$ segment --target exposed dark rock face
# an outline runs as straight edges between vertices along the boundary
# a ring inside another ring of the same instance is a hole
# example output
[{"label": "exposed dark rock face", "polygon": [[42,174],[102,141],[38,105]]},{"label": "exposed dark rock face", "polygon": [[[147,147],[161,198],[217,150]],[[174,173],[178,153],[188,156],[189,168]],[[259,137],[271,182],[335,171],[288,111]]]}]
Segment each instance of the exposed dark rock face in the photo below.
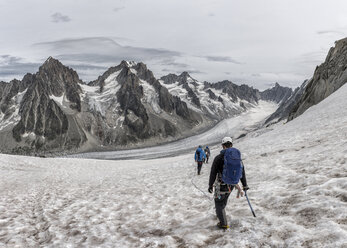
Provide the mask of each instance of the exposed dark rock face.
[{"label": "exposed dark rock face", "polygon": [[212,93],[214,92],[210,90],[212,89],[207,89],[207,93],[209,94],[209,98],[213,99],[211,100],[216,100],[217,98],[218,97],[214,94],[216,93]]},{"label": "exposed dark rock face", "polygon": [[242,100],[244,100],[250,103],[257,103],[259,98],[259,91],[253,88],[246,85],[242,85],[240,86],[233,83],[227,80],[223,80],[225,81],[218,82],[210,85],[211,88],[222,90],[223,92],[228,94],[232,99],[233,101],[237,101],[238,98]]},{"label": "exposed dark rock face", "polygon": [[276,83],[275,86],[262,92],[260,92],[260,97],[262,100],[271,101],[278,103],[282,102],[286,102],[288,98],[292,96],[293,91],[291,88],[287,87],[283,87]]},{"label": "exposed dark rock face", "polygon": [[308,83],[302,95],[299,100],[294,106],[289,115],[288,120],[291,120],[302,114],[304,112],[310,107],[318,103],[323,100],[338,89],[347,82],[347,38],[335,42],[335,47],[332,47],[329,52],[324,63],[317,67],[314,73],[313,77]]},{"label": "exposed dark rock face", "polygon": [[0,112],[4,114],[4,118],[6,119],[8,118],[14,113],[16,104],[14,98],[17,94],[24,91],[25,90],[25,86],[21,84],[21,82],[20,81],[15,79],[8,83],[1,82],[0,85]]},{"label": "exposed dark rock face", "polygon": [[[14,127],[12,131],[14,139],[18,142],[23,141],[30,144],[33,149],[38,148],[45,144],[47,149],[58,149],[78,146],[87,139],[81,128],[78,132],[69,132],[69,124],[68,117],[54,99],[61,98],[63,101],[64,97],[73,116],[81,110],[81,101],[80,97],[81,89],[79,85],[81,82],[76,72],[62,65],[59,61],[52,58],[48,58],[35,75],[28,74],[22,79],[23,88],[27,87],[26,91],[20,104],[19,112],[20,120]],[[31,137],[27,137],[31,134]]]},{"label": "exposed dark rock face", "polygon": [[287,119],[290,112],[293,108],[293,107],[298,101],[302,95],[304,91],[307,84],[308,80],[305,80],[301,86],[296,88],[289,98],[285,98],[283,99],[280,104],[278,108],[265,122],[267,124],[269,123],[281,121]]}]

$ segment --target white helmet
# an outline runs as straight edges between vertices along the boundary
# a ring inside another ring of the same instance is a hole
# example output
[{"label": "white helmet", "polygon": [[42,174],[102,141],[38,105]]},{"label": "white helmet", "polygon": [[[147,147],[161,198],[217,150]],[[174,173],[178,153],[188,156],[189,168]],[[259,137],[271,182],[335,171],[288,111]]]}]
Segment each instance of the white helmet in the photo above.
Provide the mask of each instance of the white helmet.
[{"label": "white helmet", "polygon": [[233,142],[232,138],[230,137],[224,137],[222,140],[222,144],[231,143]]}]

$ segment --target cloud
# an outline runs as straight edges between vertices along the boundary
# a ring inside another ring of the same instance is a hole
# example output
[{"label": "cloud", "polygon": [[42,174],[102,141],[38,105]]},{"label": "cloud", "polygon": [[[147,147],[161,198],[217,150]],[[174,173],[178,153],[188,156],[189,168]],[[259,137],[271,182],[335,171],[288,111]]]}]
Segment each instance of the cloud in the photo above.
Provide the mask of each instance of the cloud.
[{"label": "cloud", "polygon": [[172,73],[179,75],[180,74],[184,71],[189,73],[190,74],[206,74],[208,73],[199,70],[193,69],[188,69],[181,71],[183,70],[178,70],[165,68],[160,71],[171,74]]},{"label": "cloud", "polygon": [[319,35],[324,35],[328,34],[328,35],[332,34],[336,35],[335,34],[343,35],[344,33],[340,31],[336,30],[322,30],[315,32]]},{"label": "cloud", "polygon": [[0,55],[0,80],[8,81],[14,78],[19,78],[23,77],[26,73],[33,73],[38,69],[40,65],[39,63],[25,62],[23,58],[18,57],[9,55]]},{"label": "cloud", "polygon": [[62,13],[57,12],[51,15],[52,21],[53,22],[57,23],[64,22],[70,22],[71,20],[69,16],[61,14]]},{"label": "cloud", "polygon": [[159,65],[172,66],[178,68],[188,68],[189,66],[188,64],[176,62],[175,59],[171,58],[167,58],[169,59],[164,59],[159,62],[161,64]]},{"label": "cloud", "polygon": [[48,42],[37,43],[32,46],[40,51],[45,50],[48,54],[63,60],[76,61],[87,63],[112,63],[119,62],[123,60],[143,61],[144,62],[151,60],[163,60],[181,56],[179,52],[172,51],[164,49],[151,48],[127,46],[123,46],[119,44],[112,39],[107,37],[86,37],[88,38],[71,39],[67,39]]},{"label": "cloud", "polygon": [[89,64],[74,64],[69,67],[71,67],[76,70],[105,70],[108,68],[104,66],[93,65]]},{"label": "cloud", "polygon": [[114,12],[118,12],[126,8],[124,7],[117,7],[113,9]]},{"label": "cloud", "polygon": [[183,68],[183,71],[189,66],[183,63],[177,63],[175,59],[183,56],[181,53],[165,49],[128,46],[121,45],[113,39],[109,37],[87,37],[83,38],[67,39],[37,43],[32,45],[33,51],[44,57],[52,56],[61,61],[62,63],[70,66],[76,70],[83,80],[94,80],[97,76],[101,74],[109,67],[117,65],[123,60],[142,62],[146,63],[152,70],[159,71],[166,66],[178,69]]},{"label": "cloud", "polygon": [[320,49],[322,50],[318,50],[302,54],[296,59],[296,63],[297,62],[304,65],[317,65],[321,64],[326,56],[327,53],[326,53],[325,49]]},{"label": "cloud", "polygon": [[237,61],[232,58],[228,56],[205,56],[203,57],[209,61],[216,62],[224,62],[236,64],[242,64],[241,62]]},{"label": "cloud", "polygon": [[190,74],[206,74],[208,73],[199,70],[194,69],[190,70],[184,70]]}]

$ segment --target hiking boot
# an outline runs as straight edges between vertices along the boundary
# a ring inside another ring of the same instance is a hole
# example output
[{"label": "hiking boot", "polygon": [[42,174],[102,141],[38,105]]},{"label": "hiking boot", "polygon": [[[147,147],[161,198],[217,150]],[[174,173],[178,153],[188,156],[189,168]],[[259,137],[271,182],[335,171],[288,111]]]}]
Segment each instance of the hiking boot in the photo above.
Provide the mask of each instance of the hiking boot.
[{"label": "hiking boot", "polygon": [[218,223],[217,226],[219,228],[225,230],[229,229],[229,226],[227,225],[221,225],[221,223]]}]

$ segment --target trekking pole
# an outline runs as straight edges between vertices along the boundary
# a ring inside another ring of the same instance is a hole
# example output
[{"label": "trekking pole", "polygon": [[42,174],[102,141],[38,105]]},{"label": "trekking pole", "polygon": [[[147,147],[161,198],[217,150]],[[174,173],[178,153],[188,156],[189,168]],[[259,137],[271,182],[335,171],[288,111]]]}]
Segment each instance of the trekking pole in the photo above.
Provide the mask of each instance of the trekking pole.
[{"label": "trekking pole", "polygon": [[245,192],[245,196],[247,200],[249,206],[254,217],[256,217],[255,213],[248,198],[247,193],[247,189]]}]

